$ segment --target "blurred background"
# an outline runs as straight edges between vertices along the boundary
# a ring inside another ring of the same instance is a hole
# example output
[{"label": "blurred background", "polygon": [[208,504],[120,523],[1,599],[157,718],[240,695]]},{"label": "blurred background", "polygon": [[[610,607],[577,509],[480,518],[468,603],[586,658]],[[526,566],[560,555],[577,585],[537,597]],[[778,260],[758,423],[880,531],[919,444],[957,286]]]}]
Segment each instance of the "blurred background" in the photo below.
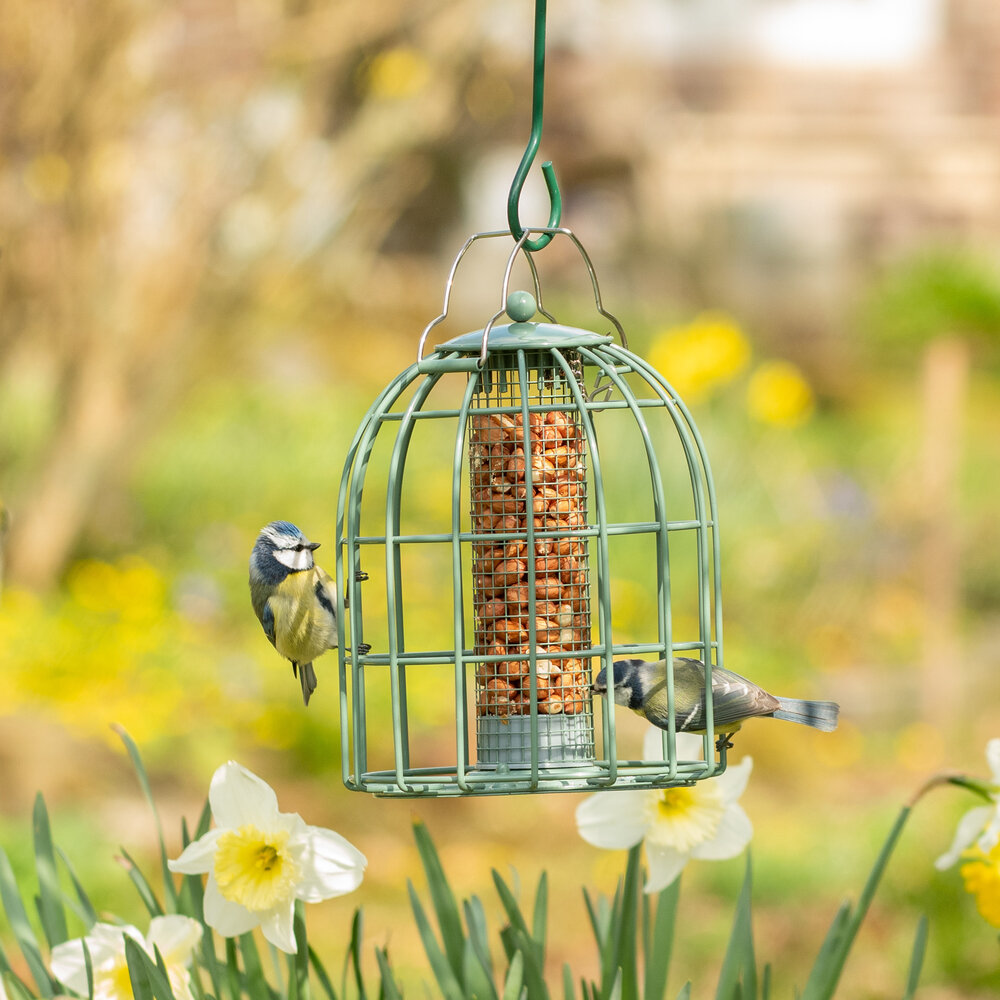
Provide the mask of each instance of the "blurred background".
[{"label": "blurred background", "polygon": [[[385,803],[342,788],[334,657],[319,662],[320,689],[307,712],[288,668],[264,639],[247,600],[246,560],[259,527],[278,516],[302,525],[333,570],[336,497],[348,442],[378,390],[413,359],[420,330],[438,313],[449,261],[471,231],[505,227],[506,193],[529,132],[533,5],[527,0],[203,0],[199,2],[6,0],[0,36],[0,580],[0,843],[26,872],[33,794],[46,793],[56,831],[94,897],[133,922],[141,909],[112,857],[118,845],[152,858],[154,828],[111,724],[123,724],[141,747],[176,848],[181,814],[195,820],[215,766],[233,757],[275,784],[283,807],[343,833],[370,857],[360,893],[310,910],[313,944],[336,967],[355,904],[365,906],[368,939],[387,946],[412,989],[427,975],[401,883],[419,873],[409,822],[426,820],[460,894],[479,893],[499,925],[488,868],[516,869],[526,889],[546,867],[553,882],[552,975],[569,959],[582,975],[597,969],[579,887],[612,891],[625,855],[587,847],[574,831],[575,796]],[[721,509],[727,664],[782,694],[840,700],[843,725],[831,736],[765,722],[741,732],[734,754],[756,761],[744,804],[753,822],[758,950],[785,996],[803,980],[839,901],[856,893],[901,803],[939,768],[985,773],[984,746],[1000,729],[1000,14],[995,0],[577,0],[550,4],[544,157],[554,160],[569,224],[594,257],[608,308],[690,404],[713,461]],[[956,790],[939,792],[916,811],[846,971],[845,997],[898,995],[918,914],[932,916],[925,998],[996,997],[998,945],[957,875],[932,869],[970,800]],[[705,994],[721,961],[743,861],[686,871],[676,976]],[[548,303],[563,323],[598,328],[585,272],[554,247],[537,255]],[[465,281],[449,336],[482,326],[496,308],[503,260],[485,257]],[[621,637],[638,629],[651,602],[624,574],[615,583]],[[521,202],[521,221],[542,224],[549,206],[536,164]]]}]

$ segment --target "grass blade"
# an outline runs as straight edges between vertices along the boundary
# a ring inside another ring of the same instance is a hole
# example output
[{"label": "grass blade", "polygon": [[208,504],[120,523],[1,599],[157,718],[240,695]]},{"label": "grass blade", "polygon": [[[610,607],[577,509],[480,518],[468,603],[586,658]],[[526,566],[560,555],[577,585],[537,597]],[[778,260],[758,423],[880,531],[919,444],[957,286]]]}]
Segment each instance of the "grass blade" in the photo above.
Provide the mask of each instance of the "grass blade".
[{"label": "grass blade", "polygon": [[723,961],[715,1000],[728,1000],[732,997],[743,995],[751,1000],[755,1000],[757,992],[755,957],[753,940],[751,907],[752,885],[752,863],[748,853],[745,877],[736,908],[731,935]]},{"label": "grass blade", "polygon": [[456,977],[462,976],[465,937],[458,906],[427,828],[423,823],[417,821],[414,825],[414,835],[427,880],[446,956]]},{"label": "grass blade", "polygon": [[616,941],[615,951],[618,974],[618,983],[619,995],[627,1000],[638,1000],[637,938],[639,933],[639,921],[641,881],[640,847],[636,845],[629,850],[625,879],[619,911],[619,919],[615,935]]},{"label": "grass blade", "polygon": [[4,971],[0,971],[0,986],[6,987],[7,995],[12,1000],[34,1000],[33,995],[20,979],[11,972]]},{"label": "grass blade", "polygon": [[177,905],[176,892],[172,875],[168,867],[168,861],[162,825],[155,802],[149,780],[137,746],[122,726],[116,724],[111,727],[117,734],[125,746],[131,760],[144,795],[153,815],[157,833],[163,879],[166,890],[171,896],[172,902],[175,909]]},{"label": "grass blade", "polygon": [[648,999],[664,997],[672,954],[680,887],[680,876],[667,887],[658,894],[655,916],[652,925],[652,932],[647,944],[644,956],[645,971],[643,996]]},{"label": "grass blade", "polygon": [[928,923],[926,915],[922,915],[918,924],[911,959],[909,973],[903,1000],[912,1000],[917,988],[925,956],[928,933]]},{"label": "grass blade", "polygon": [[410,880],[407,883],[412,908],[425,951],[442,993],[446,1000],[464,1000],[464,993],[449,961],[439,945],[429,921]]},{"label": "grass blade", "polygon": [[[311,992],[309,981],[309,960],[307,935],[304,911],[304,903],[300,900],[296,900],[294,906],[293,930],[297,949],[295,954],[290,957],[290,980],[295,982],[295,995],[301,1000],[308,1000]],[[237,996],[233,1000],[240,1000]]]},{"label": "grass blade", "polygon": [[313,971],[322,989],[328,1000],[338,1000],[337,995],[327,972],[316,951],[310,945],[308,954]]},{"label": "grass blade", "polygon": [[8,922],[38,989],[42,996],[46,998],[52,997],[56,984],[48,973],[42,960],[38,942],[30,925],[7,854],[0,847],[0,897]]},{"label": "grass blade", "polygon": [[575,1000],[575,990],[572,972],[568,962],[563,964],[563,990],[564,1000]]},{"label": "grass blade", "polygon": [[244,980],[244,987],[248,995],[253,1000],[275,1000],[276,994],[267,982],[256,941],[252,932],[246,932],[239,937],[239,952],[242,957]]},{"label": "grass blade", "polygon": [[467,997],[474,997],[478,1000],[498,1000],[497,992],[491,977],[487,973],[479,957],[471,940],[465,938],[461,984]]},{"label": "grass blade", "polygon": [[676,1000],[690,1000],[692,985],[689,980],[682,988],[678,994]]},{"label": "grass blade", "polygon": [[491,957],[486,918],[481,901],[474,895],[470,900],[463,902],[463,909],[469,936],[472,946],[491,983],[495,981],[495,973]]},{"label": "grass blade", "polygon": [[548,990],[544,980],[544,957],[540,950],[539,945],[529,930],[526,922],[514,895],[498,872],[494,869],[492,873],[494,883],[510,924],[505,940],[508,950],[508,958],[511,959],[511,950],[524,952],[523,977],[531,999],[548,997]]},{"label": "grass blade", "polygon": [[523,966],[524,958],[522,952],[516,952],[509,966],[503,989],[502,1000],[516,1000],[520,997],[523,981]]},{"label": "grass blade", "polygon": [[544,963],[544,958],[546,945],[547,923],[548,889],[547,873],[543,871],[540,877],[537,889],[532,921],[532,935],[538,946],[539,959]]},{"label": "grass blade", "polygon": [[384,949],[376,948],[375,953],[380,972],[383,992],[386,1000],[403,1000],[403,996],[398,987],[395,981],[387,953]]},{"label": "grass blade", "polygon": [[56,847],[56,851],[60,860],[68,873],[79,903],[79,907],[71,904],[73,909],[77,914],[88,931],[97,921],[97,913],[91,902],[78,877],[75,870],[68,857],[60,848]]},{"label": "grass blade", "polygon": [[151,917],[164,915],[164,910],[150,885],[133,859],[124,848],[120,848],[121,856],[117,859],[119,864],[123,867],[136,888]]},{"label": "grass blade", "polygon": [[68,936],[62,893],[60,889],[48,813],[43,796],[39,793],[35,799],[33,813],[33,835],[36,871],[39,885],[38,914],[49,948],[67,940]]},{"label": "grass blade", "polygon": [[866,915],[886,867],[911,811],[911,806],[903,806],[885,842],[867,879],[856,907],[840,933],[836,948],[830,955],[825,956],[821,974],[817,975],[819,962],[814,968],[803,993],[803,1000],[831,1000],[855,938]]},{"label": "grass blade", "polygon": [[[349,958],[353,965],[356,986],[359,1000],[366,1000],[366,995],[361,964],[361,951],[363,935],[363,916],[360,908],[355,911],[352,921],[352,929],[349,950]],[[346,983],[343,991],[346,996]],[[346,973],[346,959],[345,961],[345,975]]]}]

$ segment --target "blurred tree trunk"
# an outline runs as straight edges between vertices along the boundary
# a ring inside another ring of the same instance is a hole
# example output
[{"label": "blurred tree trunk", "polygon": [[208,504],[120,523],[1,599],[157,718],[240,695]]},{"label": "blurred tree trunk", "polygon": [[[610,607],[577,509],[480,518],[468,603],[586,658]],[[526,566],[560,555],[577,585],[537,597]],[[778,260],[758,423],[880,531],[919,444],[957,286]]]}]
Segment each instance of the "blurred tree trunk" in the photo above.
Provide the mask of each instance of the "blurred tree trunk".
[{"label": "blurred tree trunk", "polygon": [[960,546],[959,476],[961,464],[962,423],[970,368],[970,346],[964,338],[953,336],[935,339],[926,347],[923,358],[923,513],[925,518],[923,544],[924,641],[920,698],[923,719],[936,724],[955,718],[963,703],[963,672],[961,660],[961,626],[962,584]]}]

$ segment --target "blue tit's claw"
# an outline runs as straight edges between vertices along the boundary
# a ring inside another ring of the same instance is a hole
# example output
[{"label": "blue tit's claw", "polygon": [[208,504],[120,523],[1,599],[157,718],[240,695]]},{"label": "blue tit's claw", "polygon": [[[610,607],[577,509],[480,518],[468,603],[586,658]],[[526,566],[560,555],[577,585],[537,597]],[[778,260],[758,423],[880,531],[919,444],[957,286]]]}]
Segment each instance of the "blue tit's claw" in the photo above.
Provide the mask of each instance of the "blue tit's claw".
[{"label": "blue tit's claw", "polygon": [[721,734],[716,741],[716,748],[717,752],[721,753],[734,747],[734,745],[731,741],[730,737],[735,734],[731,733]]},{"label": "blue tit's claw", "polygon": [[358,569],[355,573],[355,582],[364,582],[368,580],[370,576],[365,572]]},{"label": "blue tit's claw", "polygon": [[370,652],[371,648],[370,644],[364,643],[359,643],[357,647],[359,655],[366,655]]}]

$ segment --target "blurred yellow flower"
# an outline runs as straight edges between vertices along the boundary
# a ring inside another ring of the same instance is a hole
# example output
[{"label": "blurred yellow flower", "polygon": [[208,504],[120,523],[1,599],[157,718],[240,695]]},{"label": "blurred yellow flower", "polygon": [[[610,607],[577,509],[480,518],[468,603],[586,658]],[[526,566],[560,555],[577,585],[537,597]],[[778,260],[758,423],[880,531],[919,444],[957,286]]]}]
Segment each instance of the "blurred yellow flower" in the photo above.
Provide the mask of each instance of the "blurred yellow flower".
[{"label": "blurred yellow flower", "polygon": [[993,926],[1000,927],[1000,843],[996,843],[988,853],[982,851],[978,846],[968,851],[965,856],[971,860],[961,866],[960,871],[966,891],[975,896],[977,908],[984,919]]},{"label": "blurred yellow flower", "polygon": [[407,46],[398,46],[380,53],[368,64],[366,81],[369,94],[378,100],[396,100],[411,97],[423,89],[430,77],[430,71],[426,58],[415,49]]},{"label": "blurred yellow flower", "polygon": [[53,153],[41,155],[33,159],[24,170],[24,183],[31,197],[44,204],[54,203],[62,200],[69,187],[71,172],[70,167],[65,158]]},{"label": "blurred yellow flower", "polygon": [[761,422],[777,426],[792,427],[802,424],[810,417],[815,407],[815,398],[811,387],[799,368],[790,362],[782,360],[774,360],[761,363],[751,376],[747,389],[747,404],[750,416]]},{"label": "blurred yellow flower", "polygon": [[716,389],[730,382],[745,369],[749,362],[751,350],[747,337],[733,319],[722,313],[710,312],[698,315],[690,324],[665,330],[654,338],[649,353],[649,361],[661,372],[685,401],[694,402],[707,397]]}]

